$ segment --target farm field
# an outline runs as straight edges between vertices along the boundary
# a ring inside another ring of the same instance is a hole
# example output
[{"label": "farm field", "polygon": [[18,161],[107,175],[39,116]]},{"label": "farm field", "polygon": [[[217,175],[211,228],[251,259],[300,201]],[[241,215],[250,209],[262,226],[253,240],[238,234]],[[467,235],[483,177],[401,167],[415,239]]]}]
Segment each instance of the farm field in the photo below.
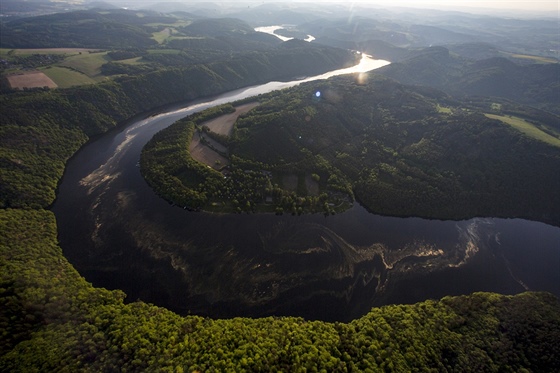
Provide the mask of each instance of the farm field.
[{"label": "farm field", "polygon": [[51,66],[41,70],[42,72],[55,82],[58,87],[63,88],[88,84],[94,84],[96,81],[84,74],[64,67],[55,66]]},{"label": "farm field", "polygon": [[56,88],[57,84],[50,78],[41,71],[31,71],[27,72],[23,72],[7,76],[8,83],[12,89],[37,88],[45,87],[52,88]]},{"label": "farm field", "polygon": [[206,126],[211,131],[215,133],[220,135],[229,136],[238,117],[248,112],[259,105],[258,101],[257,102],[250,103],[236,107],[236,111],[230,114],[223,115],[219,117],[204,123],[202,123],[202,126]]},{"label": "farm field", "polygon": [[192,157],[196,160],[208,166],[218,170],[229,163],[229,160],[213,150],[201,142],[201,138],[199,132],[195,132],[189,147],[189,151]]},{"label": "farm field", "polygon": [[110,60],[107,58],[107,52],[99,52],[93,53],[80,54],[72,56],[66,59],[59,65],[66,67],[74,69],[86,75],[91,78],[96,80],[100,80],[103,76],[101,72],[101,66]]}]

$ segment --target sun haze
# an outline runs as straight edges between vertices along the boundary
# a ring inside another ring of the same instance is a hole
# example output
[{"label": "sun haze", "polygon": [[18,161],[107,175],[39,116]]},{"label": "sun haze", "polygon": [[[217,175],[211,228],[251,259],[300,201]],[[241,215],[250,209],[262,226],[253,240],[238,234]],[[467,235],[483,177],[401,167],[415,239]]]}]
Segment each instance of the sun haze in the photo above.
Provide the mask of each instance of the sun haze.
[{"label": "sun haze", "polygon": [[436,0],[419,1],[401,0],[375,0],[371,1],[365,0],[359,0],[354,3],[359,3],[375,5],[392,6],[401,6],[423,8],[462,8],[460,7],[477,8],[497,9],[506,10],[520,10],[536,12],[551,11],[559,11],[559,2],[556,0],[534,1],[520,1],[498,0],[489,1],[483,0],[458,1]]}]

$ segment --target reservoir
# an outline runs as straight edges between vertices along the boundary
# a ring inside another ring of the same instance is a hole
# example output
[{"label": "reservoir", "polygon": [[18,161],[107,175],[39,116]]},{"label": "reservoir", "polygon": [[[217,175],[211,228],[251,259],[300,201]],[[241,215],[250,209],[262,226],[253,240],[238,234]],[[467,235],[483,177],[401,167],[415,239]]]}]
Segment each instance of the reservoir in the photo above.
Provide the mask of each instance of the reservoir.
[{"label": "reservoir", "polygon": [[363,56],[361,64],[354,67],[292,82],[273,82],[228,93],[211,99],[198,101],[153,116],[135,118],[87,144],[68,163],[53,209],[57,219],[60,244],[65,255],[80,273],[95,286],[124,290],[130,301],[141,300],[163,306],[179,313],[216,317],[288,315],[330,321],[348,321],[367,313],[371,307],[397,303],[408,303],[479,291],[492,291],[512,295],[526,290],[549,291],[560,297],[560,228],[541,223],[518,219],[475,218],[463,221],[446,221],[378,216],[370,213],[358,204],[344,213],[326,217],[322,215],[222,214],[191,212],[169,204],[155,194],[141,176],[138,164],[142,148],[153,135],[183,117],[209,107],[308,82],[346,73],[364,73],[388,63]]}]

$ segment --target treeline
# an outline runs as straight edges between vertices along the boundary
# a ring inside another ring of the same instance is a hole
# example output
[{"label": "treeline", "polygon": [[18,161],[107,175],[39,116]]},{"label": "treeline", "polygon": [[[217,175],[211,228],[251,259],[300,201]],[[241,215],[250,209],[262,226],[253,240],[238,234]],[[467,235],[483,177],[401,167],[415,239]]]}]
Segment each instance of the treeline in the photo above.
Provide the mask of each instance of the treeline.
[{"label": "treeline", "polygon": [[51,212],[43,211],[2,209],[0,213],[0,336],[0,370],[14,372],[45,371],[152,371],[186,372],[205,371],[327,371],[331,372],[368,371],[415,371],[464,372],[517,371],[554,372],[560,368],[560,305],[557,299],[547,293],[528,293],[512,296],[483,293],[427,301],[413,305],[399,305],[376,308],[361,318],[349,323],[328,323],[291,317],[254,319],[240,318],[216,320],[194,316],[181,317],[167,310],[137,301],[125,305],[123,292],[94,288],[83,279],[66,260],[57,244],[56,220]]},{"label": "treeline", "polygon": [[[89,86],[48,91],[14,92],[0,96],[0,136],[0,207],[47,207],[53,202],[57,183],[62,174],[66,160],[89,138],[106,131],[125,119],[137,114],[165,105],[216,94],[245,86],[296,76],[321,73],[354,62],[355,56],[349,52],[328,47],[315,46],[306,48],[277,49],[267,53],[250,53],[231,60],[202,65],[163,69],[129,77],[125,77]],[[289,63],[295,60],[301,61],[301,65]]]}]

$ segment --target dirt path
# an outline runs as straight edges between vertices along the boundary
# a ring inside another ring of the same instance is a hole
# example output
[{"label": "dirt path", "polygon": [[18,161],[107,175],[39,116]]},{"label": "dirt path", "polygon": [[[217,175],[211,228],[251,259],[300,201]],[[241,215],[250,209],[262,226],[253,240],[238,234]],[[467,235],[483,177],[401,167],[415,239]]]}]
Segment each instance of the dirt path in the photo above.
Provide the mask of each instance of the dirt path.
[{"label": "dirt path", "polygon": [[201,124],[207,127],[213,132],[217,134],[228,136],[230,135],[234,124],[238,117],[248,112],[260,104],[257,102],[253,102],[236,107],[236,111],[230,114],[223,115],[217,118],[211,120]]}]

